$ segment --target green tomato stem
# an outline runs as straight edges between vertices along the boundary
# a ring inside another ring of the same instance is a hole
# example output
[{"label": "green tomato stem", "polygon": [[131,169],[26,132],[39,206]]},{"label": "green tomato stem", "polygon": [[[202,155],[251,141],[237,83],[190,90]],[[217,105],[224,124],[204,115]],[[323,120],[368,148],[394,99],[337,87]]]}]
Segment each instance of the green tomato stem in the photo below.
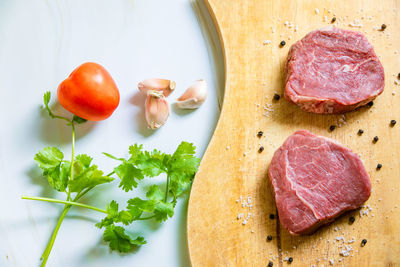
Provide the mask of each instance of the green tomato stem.
[{"label": "green tomato stem", "polygon": [[[97,211],[103,213],[107,214],[109,213],[105,210],[95,207],[77,202],[73,201],[67,201],[49,198],[40,197],[22,196],[22,199],[31,200],[41,201],[48,202],[65,204],[67,206],[75,206],[89,209]],[[80,196],[81,197],[83,194],[80,195]]]}]

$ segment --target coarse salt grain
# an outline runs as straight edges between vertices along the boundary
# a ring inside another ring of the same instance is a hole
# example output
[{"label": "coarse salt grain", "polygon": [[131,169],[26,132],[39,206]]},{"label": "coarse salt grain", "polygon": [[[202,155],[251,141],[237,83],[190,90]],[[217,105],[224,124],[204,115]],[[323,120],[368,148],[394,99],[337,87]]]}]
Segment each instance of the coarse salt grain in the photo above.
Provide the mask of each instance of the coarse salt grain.
[{"label": "coarse salt grain", "polygon": [[362,28],[363,26],[362,22],[361,24],[360,21],[357,19],[356,19],[348,24],[350,25],[348,26],[353,27]]}]

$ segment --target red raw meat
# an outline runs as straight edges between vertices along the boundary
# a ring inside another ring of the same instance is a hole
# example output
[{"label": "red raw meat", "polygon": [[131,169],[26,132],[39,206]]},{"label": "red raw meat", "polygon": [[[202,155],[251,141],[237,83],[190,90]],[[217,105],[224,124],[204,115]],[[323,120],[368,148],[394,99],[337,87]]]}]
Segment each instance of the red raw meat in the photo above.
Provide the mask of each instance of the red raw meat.
[{"label": "red raw meat", "polygon": [[325,137],[315,135],[303,130],[297,132],[290,136],[274,154],[268,173],[272,186],[281,224],[292,234],[305,234],[312,233],[320,226],[332,221],[341,214],[346,211],[358,208],[370,197],[371,187],[369,177],[360,158],[353,152],[336,141]]},{"label": "red raw meat", "polygon": [[311,32],[291,47],[288,56],[286,66],[287,71],[285,93],[285,98],[301,107],[305,111],[317,113],[341,113],[350,111],[371,101],[384,91],[384,70],[372,46],[364,35],[358,32],[332,27],[328,27]]}]

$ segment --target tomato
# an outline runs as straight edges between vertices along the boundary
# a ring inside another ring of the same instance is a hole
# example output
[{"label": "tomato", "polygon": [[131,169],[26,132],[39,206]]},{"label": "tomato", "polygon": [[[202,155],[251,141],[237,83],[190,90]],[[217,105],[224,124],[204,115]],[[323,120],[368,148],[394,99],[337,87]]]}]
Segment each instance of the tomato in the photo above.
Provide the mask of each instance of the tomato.
[{"label": "tomato", "polygon": [[100,121],[109,117],[118,106],[120,98],[119,91],[114,81],[111,76],[104,67],[96,63],[88,62],[79,66],[59,85],[57,93],[58,99],[61,105],[66,109],[77,116],[92,121]]}]

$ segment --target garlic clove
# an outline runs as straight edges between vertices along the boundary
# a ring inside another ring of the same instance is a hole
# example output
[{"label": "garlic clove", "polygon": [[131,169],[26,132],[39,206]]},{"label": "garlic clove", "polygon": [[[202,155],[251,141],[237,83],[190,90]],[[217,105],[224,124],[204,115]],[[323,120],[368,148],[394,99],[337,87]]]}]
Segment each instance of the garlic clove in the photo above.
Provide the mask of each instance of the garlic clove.
[{"label": "garlic clove", "polygon": [[154,78],[150,78],[152,79],[147,79],[143,81],[138,83],[138,89],[143,92],[146,92],[150,90],[158,91],[162,91],[164,95],[166,97],[170,95],[174,89],[175,89],[176,85],[175,81],[164,79]]},{"label": "garlic clove", "polygon": [[166,99],[162,92],[158,91],[151,90],[147,91],[147,95],[145,103],[145,115],[148,126],[152,129],[157,129],[166,123],[170,113],[170,109],[169,104]]},{"label": "garlic clove", "polygon": [[195,109],[199,107],[206,100],[207,96],[207,84],[205,80],[202,79],[197,81],[192,85],[184,92],[182,96],[177,99],[177,106],[182,109]]}]

